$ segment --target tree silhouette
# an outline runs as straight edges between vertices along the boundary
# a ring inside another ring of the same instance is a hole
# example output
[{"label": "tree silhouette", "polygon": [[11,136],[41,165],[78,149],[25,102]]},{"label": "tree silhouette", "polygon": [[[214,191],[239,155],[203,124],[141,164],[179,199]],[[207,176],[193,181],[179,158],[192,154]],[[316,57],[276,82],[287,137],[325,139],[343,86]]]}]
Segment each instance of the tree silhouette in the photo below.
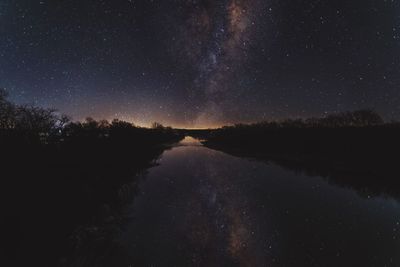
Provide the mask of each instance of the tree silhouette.
[{"label": "tree silhouette", "polygon": [[151,126],[151,128],[156,129],[164,129],[165,128],[162,124],[157,122],[153,122]]},{"label": "tree silhouette", "polygon": [[5,89],[0,88],[0,129],[11,129],[15,127],[16,119],[16,109],[14,105],[10,102],[7,99],[8,95]]}]

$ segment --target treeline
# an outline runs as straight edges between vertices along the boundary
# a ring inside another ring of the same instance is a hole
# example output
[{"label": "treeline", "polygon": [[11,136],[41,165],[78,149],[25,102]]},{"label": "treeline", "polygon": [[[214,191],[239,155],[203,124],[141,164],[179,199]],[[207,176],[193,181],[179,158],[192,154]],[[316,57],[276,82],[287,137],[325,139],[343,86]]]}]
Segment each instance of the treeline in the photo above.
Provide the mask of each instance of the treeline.
[{"label": "treeline", "polygon": [[0,89],[0,126],[1,140],[5,145],[14,139],[20,143],[22,142],[26,145],[28,143],[54,144],[63,142],[80,141],[90,141],[102,139],[123,139],[135,137],[145,138],[137,144],[147,144],[155,141],[158,142],[170,141],[172,139],[180,138],[180,134],[176,131],[169,127],[165,127],[158,123],[153,123],[152,128],[144,128],[135,126],[134,124],[116,119],[110,122],[103,120],[97,121],[89,117],[83,122],[72,122],[70,118],[66,115],[60,114],[53,109],[48,109],[30,105],[17,105],[8,101],[7,94],[5,90]]},{"label": "treeline", "polygon": [[[361,180],[349,182],[370,187],[370,191],[395,192],[400,195],[399,165],[400,161],[397,155],[400,150],[400,124],[396,122],[385,123],[383,119],[375,112],[371,110],[361,110],[330,115],[322,118],[316,118],[263,122],[248,125],[240,124],[223,128],[209,132],[204,144],[209,147],[237,155],[251,157],[269,161],[274,161],[286,166],[294,166],[298,169],[303,168],[308,171],[313,170],[322,175],[334,174],[338,177],[349,176]],[[374,190],[371,186],[379,187],[379,190]]]},{"label": "treeline", "polygon": [[381,116],[373,110],[369,109],[364,109],[351,112],[345,112],[330,114],[324,117],[315,117],[304,119],[300,118],[296,119],[288,119],[277,121],[263,121],[258,123],[250,124],[237,124],[233,126],[226,126],[222,129],[232,129],[249,128],[247,129],[255,128],[259,129],[264,128],[270,129],[287,128],[332,128],[355,127],[372,127],[385,125],[388,126],[395,126],[399,124],[397,122],[385,123]]},{"label": "treeline", "polygon": [[[141,173],[154,164],[162,153],[169,145],[182,139],[182,133],[155,123],[152,128],[142,128],[125,121],[115,120],[109,122],[105,120],[97,121],[89,117],[83,122],[72,122],[68,116],[62,115],[51,109],[46,109],[29,105],[16,105],[8,100],[4,90],[0,90],[0,135],[1,163],[0,175],[2,184],[0,188],[2,214],[0,218],[0,225],[3,247],[0,251],[0,265],[9,266],[39,265],[44,266],[75,266],[77,261],[83,266],[107,266],[106,258],[112,257],[115,252],[112,237],[126,219],[122,210],[135,193],[135,188]],[[88,255],[97,255],[99,258],[84,258]]]},{"label": "treeline", "polygon": [[379,114],[371,110],[361,110],[357,111],[334,114],[321,118],[299,119],[288,119],[280,121],[267,121],[251,124],[237,124],[233,126],[227,126],[209,132],[206,138],[205,145],[222,146],[232,150],[254,151],[260,154],[291,154],[307,155],[311,156],[315,155],[338,156],[343,158],[350,153],[359,153],[367,151],[369,156],[374,156],[374,152],[381,152],[388,156],[388,152],[394,150],[399,143],[397,136],[400,130],[400,124],[396,122],[385,123]]},{"label": "treeline", "polygon": [[[4,90],[0,90],[0,142],[3,152],[7,152],[9,159],[21,158],[32,160],[40,159],[42,163],[54,163],[54,154],[57,154],[57,164],[63,161],[78,164],[92,162],[97,164],[103,160],[111,164],[118,158],[118,162],[123,162],[134,159],[136,165],[149,159],[155,150],[159,150],[162,145],[178,141],[183,138],[182,133],[169,127],[165,127],[158,123],[154,123],[152,128],[145,128],[136,126],[132,123],[115,119],[110,122],[106,120],[95,120],[89,117],[83,122],[74,122],[66,115],[60,114],[53,109],[49,109],[28,105],[17,105],[7,100],[7,95]],[[28,158],[33,154],[41,153],[40,157]],[[125,157],[127,152],[132,157]]]},{"label": "treeline", "polygon": [[371,148],[391,149],[397,144],[396,135],[400,129],[400,123],[396,121],[385,122],[381,116],[373,110],[366,109],[349,112],[345,112],[328,115],[320,118],[316,117],[304,119],[290,119],[267,121],[249,124],[236,124],[232,126],[227,126],[214,130],[205,132],[201,137],[206,139],[205,144],[216,146],[222,146],[235,150],[257,150],[260,154],[271,153],[287,154],[287,152],[291,153],[306,154],[323,154],[332,155],[336,153],[340,153],[344,150],[355,152],[360,151],[369,150],[369,156],[372,153]]}]

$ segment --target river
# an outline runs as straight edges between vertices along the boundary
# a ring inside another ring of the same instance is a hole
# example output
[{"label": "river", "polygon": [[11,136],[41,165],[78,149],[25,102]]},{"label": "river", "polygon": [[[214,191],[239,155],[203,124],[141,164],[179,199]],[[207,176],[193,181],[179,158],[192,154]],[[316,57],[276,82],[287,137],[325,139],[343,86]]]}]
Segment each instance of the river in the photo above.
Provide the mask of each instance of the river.
[{"label": "river", "polygon": [[353,190],[329,184],[325,178],[295,173],[275,165],[237,157],[203,147],[197,140],[187,137],[178,145],[163,153],[158,165],[150,169],[139,185],[138,194],[127,210],[130,220],[118,240],[130,266],[400,266],[400,206],[398,200],[388,197],[374,197],[362,196]]}]

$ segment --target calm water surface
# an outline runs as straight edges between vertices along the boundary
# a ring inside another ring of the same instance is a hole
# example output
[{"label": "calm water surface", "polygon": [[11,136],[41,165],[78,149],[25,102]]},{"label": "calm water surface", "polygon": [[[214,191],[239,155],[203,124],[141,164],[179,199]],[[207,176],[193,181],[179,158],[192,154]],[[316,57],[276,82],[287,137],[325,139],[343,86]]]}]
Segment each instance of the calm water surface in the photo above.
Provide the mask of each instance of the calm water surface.
[{"label": "calm water surface", "polygon": [[139,186],[139,193],[128,210],[131,219],[119,241],[129,257],[130,266],[400,266],[400,209],[399,202],[391,198],[372,198],[362,197],[352,190],[328,184],[323,178],[299,175],[277,166],[235,157],[203,147],[194,139],[186,138],[181,144],[163,154],[159,165],[149,170],[148,174]]}]

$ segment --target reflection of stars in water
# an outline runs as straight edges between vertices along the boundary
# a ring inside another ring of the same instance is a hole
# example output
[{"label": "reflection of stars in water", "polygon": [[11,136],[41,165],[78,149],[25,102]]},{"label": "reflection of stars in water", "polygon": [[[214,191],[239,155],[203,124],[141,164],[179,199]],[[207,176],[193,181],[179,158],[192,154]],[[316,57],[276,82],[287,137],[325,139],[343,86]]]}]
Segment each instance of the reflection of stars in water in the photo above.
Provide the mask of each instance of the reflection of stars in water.
[{"label": "reflection of stars in water", "polygon": [[[190,252],[190,259],[193,265],[210,266],[220,266],[221,262],[228,263],[232,266],[265,266],[273,261],[271,250],[272,239],[262,241],[258,235],[260,228],[258,224],[254,207],[249,206],[246,189],[242,187],[248,182],[239,183],[231,181],[233,168],[232,162],[220,162],[221,156],[220,152],[209,150],[200,146],[183,146],[168,152],[176,157],[188,157],[187,166],[191,166],[190,176],[196,183],[188,201],[183,204],[184,209],[180,214],[184,216],[183,223],[179,225],[179,233],[183,235],[180,250]],[[248,178],[248,173],[234,173],[239,177]],[[192,159],[193,154],[202,156],[201,159]],[[263,232],[268,231],[265,227],[265,221],[263,221]],[[272,238],[275,233],[271,232]]]},{"label": "reflection of stars in water", "polygon": [[247,212],[247,205],[240,193],[240,190],[229,185],[229,176],[224,175],[217,170],[220,170],[213,165],[208,165],[206,169],[207,177],[211,177],[201,191],[208,197],[208,207],[207,214],[211,215],[215,220],[215,226],[219,234],[222,235],[222,239],[224,243],[224,252],[227,253],[233,259],[240,262],[242,266],[256,266],[254,265],[260,262],[256,262],[257,258],[252,252],[251,247],[252,239],[255,234],[254,230],[251,229],[251,224],[249,216]]}]

